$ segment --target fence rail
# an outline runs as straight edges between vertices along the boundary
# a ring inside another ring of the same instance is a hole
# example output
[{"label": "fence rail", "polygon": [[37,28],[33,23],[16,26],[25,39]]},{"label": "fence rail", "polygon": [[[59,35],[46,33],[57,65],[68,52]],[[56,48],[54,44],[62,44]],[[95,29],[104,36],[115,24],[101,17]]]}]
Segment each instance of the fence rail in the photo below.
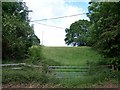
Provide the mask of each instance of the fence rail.
[{"label": "fence rail", "polygon": [[33,65],[29,65],[25,63],[18,63],[16,64],[1,64],[0,66],[5,67],[7,67],[12,66],[10,67],[15,66],[22,66],[35,67],[41,67],[43,66]]},{"label": "fence rail", "polygon": [[[99,66],[48,66],[48,69],[53,73],[51,75],[56,78],[74,78],[84,76],[89,75],[89,70],[92,68],[110,67],[112,65],[101,65]],[[18,63],[16,64],[1,64],[0,66],[5,67],[13,67],[10,69],[22,69],[22,65],[23,66],[31,67],[40,68],[44,66],[33,65],[29,65],[25,63]]]},{"label": "fence rail", "polygon": [[4,67],[11,66],[18,66],[22,65],[22,66],[27,64],[23,63],[18,63],[16,64],[0,64],[0,66]]},{"label": "fence rail", "polygon": [[90,67],[88,66],[49,66],[50,69],[88,69]]}]

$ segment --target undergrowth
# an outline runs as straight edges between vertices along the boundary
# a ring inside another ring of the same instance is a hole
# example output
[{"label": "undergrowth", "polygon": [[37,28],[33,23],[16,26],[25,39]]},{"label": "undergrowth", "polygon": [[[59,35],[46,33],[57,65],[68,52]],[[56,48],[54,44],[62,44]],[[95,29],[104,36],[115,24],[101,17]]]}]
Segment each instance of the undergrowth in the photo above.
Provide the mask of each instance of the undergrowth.
[{"label": "undergrowth", "polygon": [[38,68],[26,67],[22,67],[22,69],[20,70],[16,69],[12,69],[9,67],[10,68],[6,67],[5,67],[3,68],[2,69],[2,81],[3,85],[5,83],[13,83],[11,82],[16,83],[30,83],[34,82],[37,83],[41,83],[42,84],[47,82],[48,81],[48,77],[47,76],[42,70],[43,69]]}]

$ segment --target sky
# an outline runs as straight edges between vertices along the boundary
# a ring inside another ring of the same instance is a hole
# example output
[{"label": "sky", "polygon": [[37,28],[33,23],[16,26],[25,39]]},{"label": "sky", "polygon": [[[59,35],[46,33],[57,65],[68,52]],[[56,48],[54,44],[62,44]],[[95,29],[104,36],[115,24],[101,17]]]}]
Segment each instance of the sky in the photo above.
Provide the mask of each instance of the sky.
[{"label": "sky", "polygon": [[[88,8],[87,10],[89,3],[88,5],[88,0],[22,0],[27,3],[26,4],[28,7],[28,9],[34,11],[29,13],[29,17],[31,21],[45,19],[60,17],[64,16],[68,16],[78,14],[86,13],[88,12]],[[34,31],[36,35],[40,40],[42,45],[47,46],[67,46],[64,41],[66,33],[65,32],[65,28],[69,28],[72,23],[81,19],[85,19],[89,20],[87,16],[84,14],[82,15],[75,16],[73,17],[61,18],[52,20],[48,20],[40,21],[31,22],[31,24],[34,24]]]}]

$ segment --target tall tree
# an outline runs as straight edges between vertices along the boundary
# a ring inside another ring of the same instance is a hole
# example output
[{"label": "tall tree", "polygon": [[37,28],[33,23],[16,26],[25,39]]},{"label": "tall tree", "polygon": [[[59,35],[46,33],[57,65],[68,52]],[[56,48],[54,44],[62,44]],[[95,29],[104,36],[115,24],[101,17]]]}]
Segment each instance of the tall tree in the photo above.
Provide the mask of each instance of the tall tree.
[{"label": "tall tree", "polygon": [[25,58],[25,57],[28,52],[28,48],[32,46],[34,42],[40,43],[38,42],[40,42],[38,38],[35,35],[32,27],[29,25],[28,12],[27,13],[28,9],[26,5],[24,4],[26,3],[20,2],[3,2],[2,5],[2,29],[3,27],[2,36],[2,45],[3,51],[2,49],[3,57],[1,58],[6,59],[21,59]]},{"label": "tall tree", "polygon": [[120,16],[119,18],[120,14],[120,2],[110,2],[104,3],[106,2],[97,3],[99,2],[93,2],[95,3],[91,3],[91,4],[88,9],[89,9],[89,12],[88,17],[89,17],[92,24],[90,29],[91,40],[96,48],[98,48],[99,51],[104,54],[105,57],[110,58],[108,62],[111,64],[115,64],[113,65],[118,66],[120,65]]},{"label": "tall tree", "polygon": [[65,40],[66,44],[70,45],[71,44],[74,46],[78,45],[76,46],[85,45],[87,44],[87,41],[86,40],[88,28],[90,24],[89,21],[85,20],[80,20],[78,21],[77,21],[71,24],[69,29],[67,28],[65,29],[67,30],[65,30],[67,34],[66,33],[66,37]]}]

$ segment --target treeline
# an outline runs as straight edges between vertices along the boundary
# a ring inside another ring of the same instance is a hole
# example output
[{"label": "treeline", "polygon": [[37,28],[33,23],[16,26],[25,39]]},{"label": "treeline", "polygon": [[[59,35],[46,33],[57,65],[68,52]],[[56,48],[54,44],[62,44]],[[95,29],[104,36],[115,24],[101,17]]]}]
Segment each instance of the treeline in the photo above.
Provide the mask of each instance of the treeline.
[{"label": "treeline", "polygon": [[90,4],[88,8],[89,12],[87,15],[89,17],[90,21],[84,20],[80,20],[75,22],[71,24],[70,28],[68,28],[65,30],[67,34],[66,35],[65,41],[68,45],[72,44],[74,46],[79,46],[86,45],[91,46],[97,49],[101,53],[103,54],[106,59],[105,60],[105,64],[110,64],[114,65],[114,68],[118,69],[120,66],[120,2],[91,2],[88,4]]},{"label": "treeline", "polygon": [[34,33],[33,26],[30,26],[29,22],[31,21],[29,19],[28,16],[29,11],[28,8],[25,3],[21,2],[2,2],[2,58],[3,62],[5,60],[22,60],[26,58],[29,50],[29,46],[30,47],[33,45],[39,45],[40,43],[40,41]]}]

